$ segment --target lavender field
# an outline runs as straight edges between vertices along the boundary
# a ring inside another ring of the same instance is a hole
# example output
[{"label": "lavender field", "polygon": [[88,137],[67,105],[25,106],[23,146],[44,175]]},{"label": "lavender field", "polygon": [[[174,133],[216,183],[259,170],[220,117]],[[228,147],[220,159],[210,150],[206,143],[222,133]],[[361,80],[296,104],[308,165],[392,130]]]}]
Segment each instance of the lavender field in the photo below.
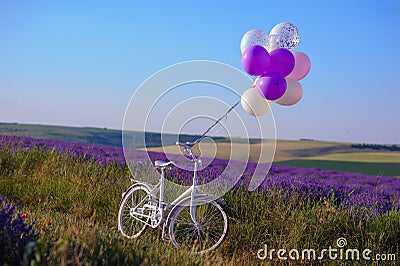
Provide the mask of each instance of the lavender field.
[{"label": "lavender field", "polygon": [[[358,245],[372,242],[378,249],[398,253],[400,238],[399,226],[400,198],[400,179],[396,177],[376,176],[307,168],[299,168],[273,164],[258,189],[251,193],[246,191],[257,164],[250,162],[244,166],[245,170],[238,178],[239,182],[235,186],[225,197],[228,205],[228,213],[234,221],[229,233],[234,236],[227,239],[216,255],[220,263],[237,264],[235,260],[227,259],[237,252],[244,253],[242,261],[255,262],[254,250],[267,240],[277,245],[302,244],[313,242],[317,245],[331,240],[332,234],[340,233],[346,235]],[[62,259],[55,249],[56,245],[60,249],[62,234],[69,230],[65,228],[65,220],[59,224],[57,220],[63,221],[62,214],[75,215],[80,219],[74,227],[78,234],[67,242],[70,246],[63,246],[70,254],[64,257],[74,264],[73,259],[82,260],[89,264],[96,263],[88,261],[98,250],[99,243],[81,239],[77,236],[87,222],[94,228],[102,227],[109,234],[98,236],[102,239],[101,247],[109,252],[106,264],[117,261],[142,263],[144,261],[159,262],[172,261],[160,255],[160,250],[153,250],[156,257],[151,259],[141,251],[134,256],[125,254],[132,243],[120,237],[115,227],[120,195],[129,185],[130,173],[126,166],[123,150],[119,147],[75,143],[10,136],[0,136],[0,194],[7,200],[15,203],[22,208],[22,212],[29,213],[27,222],[37,222],[36,230],[43,232],[38,242],[40,247],[47,250],[53,257],[36,257],[47,262],[58,262]],[[200,179],[207,182],[219,176],[228,165],[228,161],[214,158],[207,167],[199,172]],[[309,232],[307,236],[299,236],[300,232],[284,231],[291,229],[289,218],[296,224],[300,222],[296,219],[303,219],[304,230],[309,231],[309,226],[316,226],[316,231],[325,232],[321,237]],[[174,168],[168,173],[168,178],[184,184],[191,184],[191,171]],[[168,159],[166,154],[136,150],[135,157],[140,162],[159,159]],[[191,264],[195,261],[210,262],[208,258],[195,258],[185,261],[185,256],[175,250],[166,253],[173,253],[179,264]],[[145,247],[161,240],[153,237],[149,240],[145,240]],[[112,255],[117,251],[105,245],[112,242],[122,255]],[[250,239],[255,243],[245,248],[242,244]],[[135,248],[142,247],[144,243],[133,241]],[[57,228],[50,234],[51,223],[57,224]],[[230,167],[239,166],[240,162],[234,162]],[[40,198],[39,204],[32,204],[35,199]],[[282,230],[282,221],[289,226]],[[80,184],[75,188],[66,188],[74,184]],[[260,206],[252,206],[252,202],[258,202]],[[393,231],[381,235],[388,228]],[[50,208],[53,213],[47,213],[45,208]],[[91,192],[84,189],[95,186]],[[173,250],[172,246],[163,247],[163,253],[165,248]],[[167,156],[175,159],[174,154]],[[230,173],[235,173],[234,169],[230,169]],[[292,238],[286,242],[284,238]],[[91,248],[84,247],[84,243]],[[264,230],[269,232],[266,236]],[[178,258],[174,252],[179,253]]]},{"label": "lavender field", "polygon": [[[273,164],[258,190],[278,189],[284,194],[299,192],[306,198],[313,200],[334,197],[337,203],[348,208],[364,208],[364,214],[375,216],[393,209],[400,210],[400,178],[395,177],[377,176],[307,168],[300,168]],[[34,147],[50,151],[54,150],[61,153],[67,153],[75,157],[83,157],[87,160],[93,160],[102,165],[113,163],[121,165],[126,163],[122,147],[86,144],[10,136],[1,136],[0,146],[9,145],[16,148],[29,149]],[[200,179],[208,182],[219,176],[228,164],[228,160],[213,159],[209,166],[199,172]],[[167,155],[157,152],[151,152],[147,153],[137,149],[135,158],[140,162],[157,160],[180,159],[175,155]],[[235,187],[247,187],[257,164],[249,161],[245,167],[245,172]],[[189,185],[191,181],[192,173],[187,170],[175,168],[168,174],[180,182]]]}]

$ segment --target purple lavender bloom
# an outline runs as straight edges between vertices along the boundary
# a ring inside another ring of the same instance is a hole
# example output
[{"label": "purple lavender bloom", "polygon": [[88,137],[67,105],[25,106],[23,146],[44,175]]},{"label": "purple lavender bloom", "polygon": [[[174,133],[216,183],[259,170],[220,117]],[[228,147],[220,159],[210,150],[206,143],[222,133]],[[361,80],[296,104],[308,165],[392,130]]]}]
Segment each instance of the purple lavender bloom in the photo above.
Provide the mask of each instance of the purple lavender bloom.
[{"label": "purple lavender bloom", "polygon": [[352,194],[346,198],[346,199],[343,203],[344,207],[352,211],[356,218],[360,220],[364,220],[370,218],[375,218],[379,215],[384,213],[393,208],[393,204],[388,196],[386,197],[383,195],[376,194],[372,194],[365,192],[361,192],[363,193]]},{"label": "purple lavender bloom", "polygon": [[[32,228],[34,223],[29,225],[25,224],[23,217],[19,214],[15,218],[15,206],[8,204],[10,203],[4,204],[4,199],[0,194],[0,207],[2,207],[0,214],[0,262],[10,265],[18,265],[22,262],[24,251],[26,245],[31,242],[35,243],[39,236]],[[29,258],[33,258],[34,254],[35,253],[31,253]]]}]

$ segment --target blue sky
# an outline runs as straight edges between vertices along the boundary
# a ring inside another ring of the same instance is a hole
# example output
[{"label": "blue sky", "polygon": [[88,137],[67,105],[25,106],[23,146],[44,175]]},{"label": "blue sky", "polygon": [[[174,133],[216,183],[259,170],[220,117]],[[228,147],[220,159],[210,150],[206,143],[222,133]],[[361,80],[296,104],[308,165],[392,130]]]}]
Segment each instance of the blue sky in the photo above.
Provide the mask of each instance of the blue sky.
[{"label": "blue sky", "polygon": [[312,68],[308,76],[300,81],[304,91],[303,99],[296,105],[288,108],[277,106],[273,107],[278,139],[312,138],[326,140],[386,143],[400,143],[399,103],[400,95],[399,69],[400,57],[400,1],[329,1],[176,1],[51,1],[6,1],[0,1],[0,121],[11,122],[121,128],[125,109],[135,89],[152,74],[170,65],[185,61],[199,59],[219,61],[241,69],[240,39],[247,30],[258,28],[268,32],[278,23],[285,21],[292,22],[299,28],[301,39],[296,51],[303,51],[311,58]]}]

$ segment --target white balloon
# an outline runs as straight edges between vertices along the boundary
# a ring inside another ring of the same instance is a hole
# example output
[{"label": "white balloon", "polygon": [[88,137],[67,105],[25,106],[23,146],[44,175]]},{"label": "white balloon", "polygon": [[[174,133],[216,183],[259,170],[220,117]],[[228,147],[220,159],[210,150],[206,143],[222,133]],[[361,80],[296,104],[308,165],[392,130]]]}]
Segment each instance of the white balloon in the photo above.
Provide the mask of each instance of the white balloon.
[{"label": "white balloon", "polygon": [[254,29],[245,33],[243,37],[242,38],[240,46],[241,52],[242,53],[249,47],[255,45],[264,46],[267,50],[268,44],[268,35],[263,31],[258,29]]},{"label": "white balloon", "polygon": [[251,87],[242,94],[241,100],[241,104],[245,112],[253,116],[260,116],[266,114],[270,109],[270,102],[260,95],[257,88],[253,87]]},{"label": "white balloon", "polygon": [[272,34],[274,35],[269,35],[269,39],[267,49],[268,52],[270,52],[278,48],[279,48],[280,41],[282,38],[281,36],[277,34]]},{"label": "white balloon", "polygon": [[271,41],[268,45],[268,49],[284,48],[288,50],[293,51],[298,45],[300,40],[300,36],[299,32],[297,28],[294,24],[287,22],[282,22],[273,27],[269,35],[270,37],[274,36],[273,37]]},{"label": "white balloon", "polygon": [[283,96],[275,101],[277,103],[284,106],[290,106],[296,104],[302,97],[303,92],[301,84],[296,80],[291,78],[286,78],[286,81],[287,85],[286,90]]}]

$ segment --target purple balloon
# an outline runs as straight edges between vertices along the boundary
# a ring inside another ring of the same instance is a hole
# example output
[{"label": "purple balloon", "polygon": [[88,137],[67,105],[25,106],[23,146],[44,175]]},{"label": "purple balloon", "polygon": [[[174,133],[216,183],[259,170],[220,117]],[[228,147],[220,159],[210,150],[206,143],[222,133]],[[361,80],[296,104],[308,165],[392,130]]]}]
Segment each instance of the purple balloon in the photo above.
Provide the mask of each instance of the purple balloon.
[{"label": "purple balloon", "polygon": [[273,72],[268,72],[260,77],[256,82],[256,83],[258,90],[262,96],[268,100],[274,101],[282,97],[284,94],[286,90],[286,86],[287,86],[284,76],[279,73]]},{"label": "purple balloon", "polygon": [[263,47],[258,45],[248,47],[243,53],[242,58],[242,65],[245,71],[249,74],[254,76],[258,76],[264,74],[268,69],[270,58],[268,51]]},{"label": "purple balloon", "polygon": [[272,72],[276,72],[281,74],[285,77],[291,73],[294,68],[295,64],[295,59],[293,55],[289,50],[283,48],[279,48],[272,51],[271,50],[270,57],[270,62],[269,66],[268,71]]}]

